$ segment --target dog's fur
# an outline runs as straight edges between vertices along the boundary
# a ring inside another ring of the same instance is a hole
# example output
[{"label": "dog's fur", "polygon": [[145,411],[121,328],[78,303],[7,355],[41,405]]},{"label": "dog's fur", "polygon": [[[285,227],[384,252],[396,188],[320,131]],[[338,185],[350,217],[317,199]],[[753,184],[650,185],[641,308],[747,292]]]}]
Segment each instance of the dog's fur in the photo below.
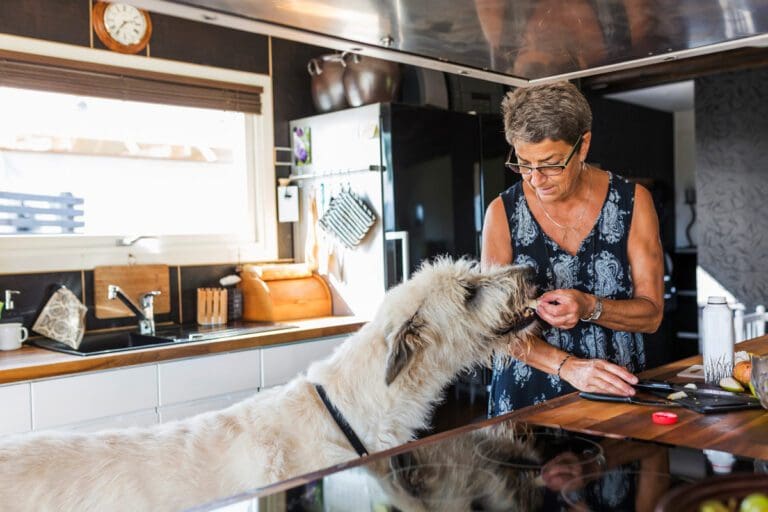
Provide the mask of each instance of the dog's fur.
[{"label": "dog's fur", "polygon": [[433,405],[440,399],[441,391],[460,370],[489,359],[493,350],[506,349],[507,343],[523,340],[533,323],[526,303],[534,294],[529,272],[520,267],[498,267],[481,273],[476,263],[443,259],[426,264],[408,281],[388,291],[374,319],[338,347],[331,357],[311,365],[306,376],[299,376],[287,384],[258,394],[224,410],[207,413],[185,420],[142,429],[128,429],[89,434],[42,432],[0,440],[0,502],[4,511],[98,511],[175,510],[217,499],[352,459],[357,456],[321,402],[312,384],[322,384],[332,402],[337,406],[371,453],[410,441],[418,429],[426,428]]}]

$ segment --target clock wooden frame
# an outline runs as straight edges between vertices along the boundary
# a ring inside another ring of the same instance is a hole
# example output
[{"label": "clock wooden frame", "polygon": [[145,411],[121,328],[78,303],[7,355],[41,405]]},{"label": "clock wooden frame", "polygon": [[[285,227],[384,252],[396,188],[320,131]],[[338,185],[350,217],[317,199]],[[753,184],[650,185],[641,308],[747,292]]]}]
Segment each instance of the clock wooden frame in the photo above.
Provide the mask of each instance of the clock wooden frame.
[{"label": "clock wooden frame", "polygon": [[130,45],[125,45],[119,42],[112,37],[107,30],[104,20],[104,15],[107,7],[113,2],[97,1],[93,3],[92,12],[92,26],[95,33],[101,42],[110,50],[122,53],[131,54],[137,53],[145,49],[148,44],[152,34],[152,25],[149,13],[142,9],[136,9],[144,16],[147,26],[147,31],[138,43]]}]

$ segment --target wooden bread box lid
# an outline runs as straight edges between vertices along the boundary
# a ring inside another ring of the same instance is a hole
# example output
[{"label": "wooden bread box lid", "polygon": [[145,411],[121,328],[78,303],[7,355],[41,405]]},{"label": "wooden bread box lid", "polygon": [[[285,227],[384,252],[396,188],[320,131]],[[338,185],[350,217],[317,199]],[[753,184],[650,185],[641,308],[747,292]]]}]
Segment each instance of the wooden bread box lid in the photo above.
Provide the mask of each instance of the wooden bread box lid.
[{"label": "wooden bread box lid", "polygon": [[243,319],[247,321],[279,321],[328,316],[332,315],[332,304],[330,288],[321,276],[314,274],[304,277],[285,279],[276,279],[265,281],[257,273],[245,268],[241,274],[242,281],[238,284],[243,293]]}]

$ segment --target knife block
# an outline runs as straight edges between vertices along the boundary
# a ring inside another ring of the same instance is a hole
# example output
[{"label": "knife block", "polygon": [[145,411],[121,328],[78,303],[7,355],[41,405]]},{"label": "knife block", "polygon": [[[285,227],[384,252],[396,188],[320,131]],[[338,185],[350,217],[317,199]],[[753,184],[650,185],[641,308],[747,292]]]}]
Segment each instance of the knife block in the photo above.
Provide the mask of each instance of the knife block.
[{"label": "knife block", "polygon": [[205,326],[227,324],[227,290],[223,288],[197,288],[197,324]]}]

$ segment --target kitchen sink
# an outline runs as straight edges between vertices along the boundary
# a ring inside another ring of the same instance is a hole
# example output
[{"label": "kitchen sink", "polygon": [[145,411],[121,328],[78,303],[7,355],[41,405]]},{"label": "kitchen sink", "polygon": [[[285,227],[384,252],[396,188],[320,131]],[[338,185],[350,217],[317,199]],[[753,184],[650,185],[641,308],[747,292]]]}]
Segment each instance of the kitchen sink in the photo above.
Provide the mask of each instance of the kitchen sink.
[{"label": "kitchen sink", "polygon": [[212,326],[208,327],[193,325],[181,325],[159,326],[154,335],[144,335],[134,331],[113,332],[93,334],[86,334],[77,349],[47,338],[30,340],[29,343],[42,348],[83,356],[97,355],[139,349],[199,341],[204,341],[291,328],[296,326],[278,323],[256,322],[234,322],[224,326]]}]

